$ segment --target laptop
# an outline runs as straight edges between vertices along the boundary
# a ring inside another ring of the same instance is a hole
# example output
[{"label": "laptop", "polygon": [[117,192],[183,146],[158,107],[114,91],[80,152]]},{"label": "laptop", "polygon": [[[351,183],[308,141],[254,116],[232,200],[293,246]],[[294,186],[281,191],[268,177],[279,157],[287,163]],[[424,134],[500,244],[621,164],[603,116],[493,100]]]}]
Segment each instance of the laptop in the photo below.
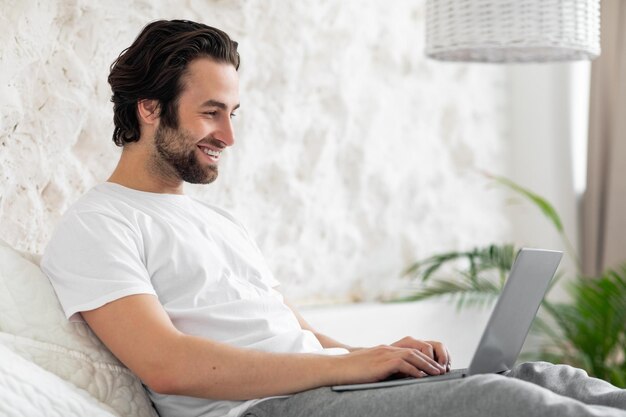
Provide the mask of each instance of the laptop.
[{"label": "laptop", "polygon": [[350,391],[439,381],[462,378],[472,375],[490,373],[502,373],[511,369],[518,357],[531,325],[562,257],[562,252],[550,250],[523,248],[519,252],[511,269],[509,276],[494,308],[470,364],[469,368],[453,370],[445,374],[418,378],[413,377],[369,383],[331,386],[333,391]]}]

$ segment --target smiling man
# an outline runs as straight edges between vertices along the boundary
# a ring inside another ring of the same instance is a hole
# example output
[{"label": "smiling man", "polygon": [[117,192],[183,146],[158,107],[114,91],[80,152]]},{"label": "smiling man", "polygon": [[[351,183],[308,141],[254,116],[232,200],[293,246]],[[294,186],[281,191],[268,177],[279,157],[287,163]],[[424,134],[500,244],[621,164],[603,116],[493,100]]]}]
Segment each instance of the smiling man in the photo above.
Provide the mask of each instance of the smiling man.
[{"label": "smiling man", "polygon": [[[351,348],[315,331],[283,298],[263,256],[242,225],[226,211],[184,194],[184,182],[208,184],[217,179],[220,157],[236,143],[231,119],[239,105],[237,44],[222,31],[195,22],[175,20],[151,22],[111,66],[109,81],[114,94],[114,143],[123,148],[119,163],[108,180],[90,190],[63,216],[45,252],[41,266],[51,280],[68,319],[85,320],[107,347],[143,381],[161,417],[204,416],[355,416],[399,415],[441,416],[528,415],[529,407],[536,407],[542,415],[626,415],[622,410],[587,405],[564,396],[553,402],[555,393],[520,379],[494,375],[473,377],[464,380],[337,394],[328,385],[379,381],[395,375],[421,376],[446,374],[450,364],[448,352],[441,343],[406,338],[387,346]],[[587,378],[574,368],[532,365],[514,370],[510,375],[559,388],[564,395],[576,391],[585,402],[626,407],[626,398],[608,384]]]}]

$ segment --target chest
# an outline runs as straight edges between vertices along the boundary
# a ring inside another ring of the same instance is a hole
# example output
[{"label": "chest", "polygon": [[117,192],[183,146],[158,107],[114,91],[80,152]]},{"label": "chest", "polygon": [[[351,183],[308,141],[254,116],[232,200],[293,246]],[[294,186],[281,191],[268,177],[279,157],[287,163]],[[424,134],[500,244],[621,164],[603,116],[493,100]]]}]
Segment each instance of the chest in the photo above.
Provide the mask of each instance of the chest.
[{"label": "chest", "polygon": [[159,299],[163,304],[212,305],[236,300],[260,298],[272,292],[271,288],[268,284],[271,274],[262,255],[254,243],[239,225],[220,215],[209,211],[172,210],[172,212],[145,217],[139,222],[144,242],[144,261]]}]

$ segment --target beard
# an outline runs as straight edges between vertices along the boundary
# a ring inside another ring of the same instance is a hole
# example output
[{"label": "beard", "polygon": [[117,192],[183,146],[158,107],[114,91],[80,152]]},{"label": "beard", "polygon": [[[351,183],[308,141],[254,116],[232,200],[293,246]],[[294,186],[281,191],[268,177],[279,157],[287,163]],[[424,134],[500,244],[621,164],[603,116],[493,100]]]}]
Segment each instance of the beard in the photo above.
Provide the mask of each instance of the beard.
[{"label": "beard", "polygon": [[218,173],[217,165],[202,163],[199,161],[197,156],[198,148],[195,143],[197,142],[189,133],[179,128],[176,129],[159,125],[155,134],[154,140],[156,153],[153,157],[153,165],[157,174],[165,178],[173,178],[180,179],[188,183],[199,184],[209,184],[216,180]]}]

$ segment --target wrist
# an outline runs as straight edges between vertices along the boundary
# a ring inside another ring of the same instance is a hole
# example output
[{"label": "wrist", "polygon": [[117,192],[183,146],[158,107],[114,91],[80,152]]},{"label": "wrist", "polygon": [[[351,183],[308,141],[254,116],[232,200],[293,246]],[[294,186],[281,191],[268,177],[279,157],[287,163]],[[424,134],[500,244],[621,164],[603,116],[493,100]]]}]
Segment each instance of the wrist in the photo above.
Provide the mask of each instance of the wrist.
[{"label": "wrist", "polygon": [[343,354],[339,355],[330,355],[325,357],[329,360],[325,361],[325,373],[327,377],[324,382],[325,386],[339,385],[349,383],[352,381],[352,377],[349,371],[349,362],[351,355],[349,354]]},{"label": "wrist", "polygon": [[345,350],[346,348],[350,353],[358,351],[365,349],[364,347],[359,347],[345,346]]}]

